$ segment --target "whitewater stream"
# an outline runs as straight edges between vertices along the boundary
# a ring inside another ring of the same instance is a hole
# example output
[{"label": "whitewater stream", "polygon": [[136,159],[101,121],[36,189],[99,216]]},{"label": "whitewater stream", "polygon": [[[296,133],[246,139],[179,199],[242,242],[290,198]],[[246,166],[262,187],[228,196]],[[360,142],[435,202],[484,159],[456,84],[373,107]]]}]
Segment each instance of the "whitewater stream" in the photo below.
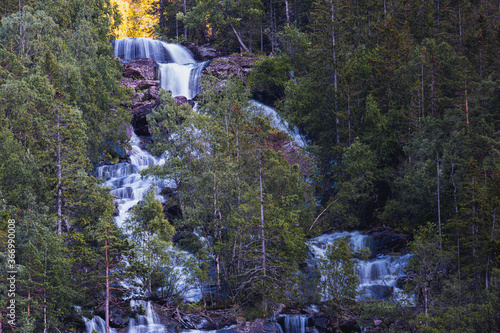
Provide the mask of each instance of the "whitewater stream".
[{"label": "whitewater stream", "polygon": [[[197,63],[187,49],[182,46],[145,38],[133,38],[113,41],[115,56],[123,59],[150,58],[159,63],[160,88],[171,91],[173,96],[184,96],[191,99],[199,93],[199,80],[206,63]],[[148,179],[142,179],[139,172],[152,165],[162,165],[166,162],[163,157],[156,157],[141,148],[141,139],[133,132],[130,140],[131,150],[129,155],[130,163],[122,162],[111,165],[103,165],[97,168],[97,175],[105,181],[104,185],[110,188],[118,207],[117,225],[123,227],[131,209],[142,199],[152,185],[156,187],[158,201],[165,200],[158,194],[160,187],[176,188],[172,180],[163,180],[161,184]],[[399,270],[406,264],[408,257],[381,256],[367,262],[357,262],[361,289],[366,297],[384,298],[398,292],[396,285]],[[309,240],[307,244],[313,257],[317,259],[323,257],[329,244],[338,238],[347,236],[350,240],[353,248],[370,248],[370,237],[357,232],[345,233],[346,232],[319,236],[319,237]],[[141,306],[146,310],[145,314],[129,321],[128,333],[156,333],[167,332],[167,328],[161,324],[150,303],[132,300],[130,305],[133,309]],[[306,141],[296,128],[291,129],[285,121],[272,108],[252,100],[251,109],[269,117],[273,126],[288,133],[299,147],[306,147]],[[287,333],[305,333],[305,316],[285,316],[283,327],[279,325],[278,329]],[[91,319],[85,318],[86,332],[90,333],[94,330],[100,333],[105,333],[104,320],[97,316]],[[200,301],[202,292],[197,288],[186,286],[184,281],[179,281],[179,288],[187,288],[186,301]],[[181,264],[174,269],[182,270]],[[187,332],[196,333],[195,329]],[[178,250],[171,248],[172,253]],[[110,332],[117,332],[113,328]]]}]

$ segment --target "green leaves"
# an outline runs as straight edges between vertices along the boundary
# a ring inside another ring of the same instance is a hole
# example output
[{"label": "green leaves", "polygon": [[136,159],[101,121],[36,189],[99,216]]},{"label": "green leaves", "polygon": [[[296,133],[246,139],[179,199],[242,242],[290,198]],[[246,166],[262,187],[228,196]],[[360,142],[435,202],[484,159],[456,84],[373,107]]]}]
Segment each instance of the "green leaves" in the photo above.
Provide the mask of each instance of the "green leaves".
[{"label": "green leaves", "polygon": [[348,311],[357,294],[357,288],[359,283],[352,252],[346,239],[342,238],[337,240],[329,246],[325,258],[320,263],[320,270],[322,277],[322,289],[325,297],[331,305],[334,310]]}]

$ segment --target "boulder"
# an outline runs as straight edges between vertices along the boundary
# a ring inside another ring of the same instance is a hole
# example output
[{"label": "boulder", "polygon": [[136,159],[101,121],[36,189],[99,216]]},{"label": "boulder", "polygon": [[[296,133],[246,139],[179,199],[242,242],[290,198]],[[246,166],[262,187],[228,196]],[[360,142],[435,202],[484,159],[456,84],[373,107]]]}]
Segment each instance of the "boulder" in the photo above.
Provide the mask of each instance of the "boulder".
[{"label": "boulder", "polygon": [[153,111],[152,110],[160,104],[160,100],[151,100],[153,101],[137,102],[133,103],[131,110],[132,118],[132,124],[134,128],[135,133],[140,136],[149,135],[151,134],[148,125],[146,116]]},{"label": "boulder", "polygon": [[226,331],[230,333],[276,333],[277,331],[276,323],[270,319],[260,319],[260,318],[253,321],[248,321],[244,322],[241,326],[239,325]]},{"label": "boulder", "polygon": [[124,65],[124,69],[122,75],[126,78],[144,80],[155,80],[157,77],[158,66],[156,62],[151,59],[147,58],[139,58],[132,60],[123,60],[122,63]]},{"label": "boulder", "polygon": [[161,81],[157,80],[146,80],[138,79],[126,78],[122,78],[120,82],[121,85],[133,90],[133,91],[137,91],[147,89],[153,86],[158,87]]},{"label": "boulder", "polygon": [[360,329],[359,325],[356,320],[352,319],[347,319],[349,320],[344,320],[340,322],[338,326],[341,332],[350,333],[358,332],[362,332],[361,327]]},{"label": "boulder", "polygon": [[222,56],[225,52],[221,49],[214,48],[210,43],[203,44],[188,42],[183,42],[182,45],[186,47],[193,55],[197,61],[205,61],[214,59],[214,58]]},{"label": "boulder", "polygon": [[366,232],[367,235],[372,235],[372,243],[370,246],[373,255],[394,253],[395,252],[402,253],[407,251],[407,240],[408,240],[406,235],[396,233],[392,228],[385,226],[376,227]]},{"label": "boulder", "polygon": [[246,78],[257,61],[262,60],[261,57],[238,55],[233,55],[235,56],[220,57],[211,61],[209,65],[204,69],[203,74],[211,73],[213,75],[218,79],[223,82],[231,78],[238,76],[242,78],[244,82],[246,82]]},{"label": "boulder", "polygon": [[173,98],[175,99],[174,100],[179,107],[181,105],[187,103],[192,107],[194,107],[195,104],[192,100],[188,100],[186,97],[182,96],[177,96]]}]

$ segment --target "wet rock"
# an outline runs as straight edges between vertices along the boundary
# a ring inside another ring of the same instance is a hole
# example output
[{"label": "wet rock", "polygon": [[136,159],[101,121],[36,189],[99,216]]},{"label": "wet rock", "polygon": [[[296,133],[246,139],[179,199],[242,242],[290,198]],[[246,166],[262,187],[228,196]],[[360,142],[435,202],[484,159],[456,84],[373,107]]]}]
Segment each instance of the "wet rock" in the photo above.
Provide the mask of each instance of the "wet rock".
[{"label": "wet rock", "polygon": [[129,318],[122,309],[116,307],[112,307],[111,310],[110,318],[110,322],[111,326],[117,327],[121,327],[122,328],[128,326],[129,320]]},{"label": "wet rock", "polygon": [[158,66],[156,62],[151,59],[147,58],[140,58],[132,60],[123,60],[122,63],[125,67],[122,74],[123,77],[138,80],[155,80],[157,77],[157,68]]},{"label": "wet rock", "polygon": [[159,106],[160,102],[159,100],[152,100],[154,101],[139,102],[135,102],[131,108],[132,120],[132,124],[134,128],[135,133],[140,136],[149,135],[151,134],[148,126],[147,119],[147,115],[152,112],[155,107]]},{"label": "wet rock", "polygon": [[221,57],[215,59],[204,69],[203,74],[211,73],[213,75],[219,80],[223,82],[231,78],[238,76],[242,78],[244,82],[246,82],[246,78],[257,61],[262,60],[261,57],[238,55],[233,56]]},{"label": "wet rock", "polygon": [[251,322],[247,321],[242,325],[226,331],[229,333],[276,333],[277,331],[276,323],[269,319],[257,319]]},{"label": "wet rock", "polygon": [[326,317],[316,317],[314,320],[314,326],[320,331],[327,331],[328,326],[330,325],[329,323],[329,319]]},{"label": "wet rock", "polygon": [[189,100],[184,96],[177,96],[173,98],[178,106],[179,106],[183,104],[187,103],[192,107],[194,107],[195,103],[191,100]]},{"label": "wet rock", "polygon": [[221,57],[224,53],[224,50],[213,47],[210,43],[203,44],[188,42],[183,42],[182,45],[186,47],[192,54],[197,61],[204,61],[211,60],[217,57]]},{"label": "wet rock", "polygon": [[397,252],[402,253],[407,251],[407,236],[394,232],[394,230],[385,226],[381,226],[372,229],[365,233],[372,236],[372,243],[370,247],[373,255],[382,254],[387,254]]},{"label": "wet rock", "polygon": [[147,89],[153,86],[158,86],[160,85],[160,81],[158,80],[139,80],[137,83],[137,89],[135,90],[140,90]]},{"label": "wet rock", "polygon": [[153,86],[158,87],[161,81],[157,80],[146,80],[127,78],[122,78],[120,82],[121,85],[134,91],[138,91],[142,90],[147,89]]},{"label": "wet rock", "polygon": [[351,319],[349,320],[345,320],[339,323],[338,327],[341,331],[342,332],[348,333],[361,332],[361,329],[356,321],[356,320]]}]

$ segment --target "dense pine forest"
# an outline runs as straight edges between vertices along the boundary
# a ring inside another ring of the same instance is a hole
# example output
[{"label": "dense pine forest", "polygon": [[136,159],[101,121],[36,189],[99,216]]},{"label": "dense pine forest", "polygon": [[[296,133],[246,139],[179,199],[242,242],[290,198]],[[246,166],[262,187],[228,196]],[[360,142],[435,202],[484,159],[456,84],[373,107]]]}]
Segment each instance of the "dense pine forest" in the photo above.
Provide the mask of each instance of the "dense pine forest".
[{"label": "dense pine forest", "polygon": [[[286,309],[300,309],[316,303],[329,321],[324,332],[350,331],[341,324],[347,320],[358,324],[351,331],[387,332],[500,332],[500,161],[500,1],[480,0],[81,0],[0,0],[0,332],[85,332],[83,317],[101,316],[108,323],[116,310],[133,318],[130,299],[148,299],[165,308],[184,313],[217,313],[231,309],[234,323],[269,318]],[[112,40],[145,36],[172,43],[204,45],[216,49],[220,55],[259,56],[248,76],[220,80],[207,71],[201,79],[196,111],[187,103],[179,105],[167,91],[159,91],[160,104],[146,115],[150,135],[143,139],[145,148],[156,156],[167,156],[165,163],[140,171],[143,178],[161,184],[168,178],[175,185],[149,189],[121,226],[117,225],[115,199],[96,169],[130,161],[132,118],[129,108],[134,92],[120,84],[124,63],[114,56]],[[397,283],[407,298],[360,299],[354,262],[374,255],[353,250],[344,239],[333,243],[317,266],[318,274],[305,274],[310,256],[306,240],[335,231],[367,231],[379,228],[404,237],[404,252],[412,256]],[[292,126],[296,126],[307,142],[306,148],[296,144],[291,136],[274,128],[266,117],[251,112],[250,97],[272,106]],[[187,290],[177,286],[183,275],[202,292],[197,302],[185,302]],[[182,260],[173,256],[174,248],[185,250],[184,273],[169,269]]]}]

